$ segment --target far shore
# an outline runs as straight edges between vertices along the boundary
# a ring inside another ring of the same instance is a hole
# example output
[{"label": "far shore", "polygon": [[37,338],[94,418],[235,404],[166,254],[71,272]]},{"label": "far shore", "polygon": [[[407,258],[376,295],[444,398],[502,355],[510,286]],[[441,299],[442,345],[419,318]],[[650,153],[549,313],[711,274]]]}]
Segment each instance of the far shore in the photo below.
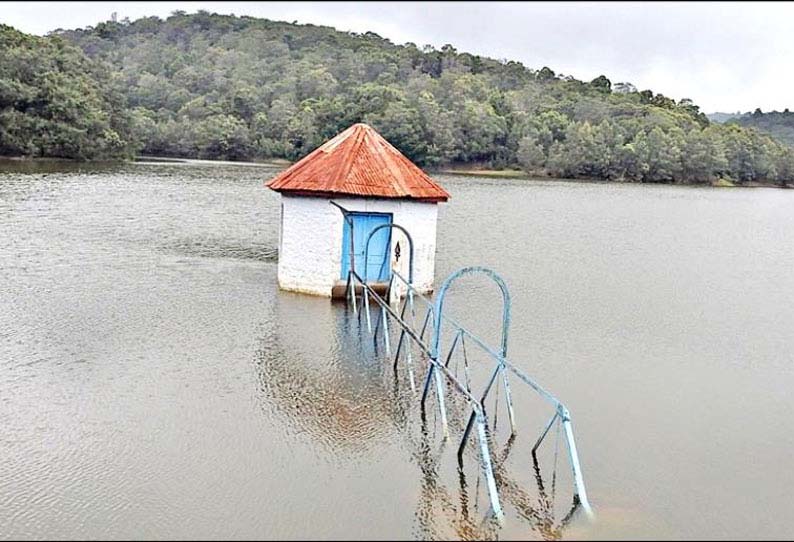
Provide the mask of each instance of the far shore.
[{"label": "far shore", "polygon": [[[541,174],[531,174],[525,171],[516,169],[493,169],[480,166],[466,167],[455,165],[433,169],[427,168],[428,173],[471,177],[536,181],[597,183],[642,184],[650,184],[699,187],[708,186],[722,188],[781,188],[792,189],[794,185],[782,186],[778,184],[753,181],[742,184],[738,184],[725,179],[718,179],[708,183],[681,183],[659,182],[638,183],[633,181],[611,180],[596,178],[566,178],[554,177]],[[250,161],[234,161],[173,157],[140,155],[130,160],[94,160],[84,161],[67,158],[16,156],[0,156],[0,166],[5,162],[11,164],[55,164],[59,162],[72,165],[85,164],[140,163],[185,164],[204,164],[254,166],[287,168],[294,162],[279,158]]]},{"label": "far shore", "polygon": [[467,168],[442,168],[444,169],[431,170],[431,173],[437,173],[467,176],[473,176],[495,178],[535,179],[539,178],[522,170],[510,169]]},{"label": "far shore", "polygon": [[474,168],[453,167],[434,170],[428,170],[432,173],[448,174],[453,175],[491,178],[520,179],[538,181],[554,181],[600,183],[638,184],[653,185],[688,186],[696,187],[701,186],[708,186],[722,188],[794,188],[794,186],[782,186],[776,183],[751,181],[743,184],[738,184],[725,179],[717,179],[710,182],[698,183],[685,183],[655,182],[639,183],[634,181],[614,180],[608,180],[590,177],[568,178],[555,177],[541,174],[531,174],[522,170],[508,169],[491,169],[478,167]]},{"label": "far shore", "polygon": [[265,159],[250,161],[213,160],[209,159],[185,158],[163,157],[140,155],[131,160],[135,162],[166,163],[196,163],[219,164],[246,165],[272,166],[281,167],[287,167],[293,163],[288,160],[276,158],[270,159]]}]

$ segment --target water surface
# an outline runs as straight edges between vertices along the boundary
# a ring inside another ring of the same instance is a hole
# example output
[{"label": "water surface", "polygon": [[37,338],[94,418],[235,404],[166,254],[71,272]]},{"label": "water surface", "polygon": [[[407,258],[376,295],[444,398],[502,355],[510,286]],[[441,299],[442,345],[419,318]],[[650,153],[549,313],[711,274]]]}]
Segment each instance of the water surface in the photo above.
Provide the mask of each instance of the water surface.
[{"label": "water surface", "polygon": [[[463,265],[487,265],[505,277],[514,299],[509,358],[563,399],[572,413],[585,480],[599,520],[591,525],[578,514],[560,529],[571,498],[568,475],[560,469],[553,506],[543,508],[527,451],[549,411],[528,394],[515,399],[520,430],[509,468],[525,494],[506,496],[506,523],[501,529],[484,520],[488,504],[473,454],[460,476],[455,467],[453,446],[441,444],[435,413],[423,427],[403,369],[395,376],[344,306],[321,299],[281,292],[276,287],[279,197],[261,186],[277,169],[261,166],[196,163],[77,164],[3,164],[0,177],[0,538],[449,538],[454,537],[547,538],[789,538],[794,474],[787,461],[794,443],[794,250],[794,192],[771,189],[723,189],[514,180],[437,176],[453,197],[439,211],[437,281]],[[449,310],[468,326],[495,342],[500,306],[494,287],[472,278],[453,289]],[[553,442],[542,459],[547,491],[553,466]],[[504,412],[495,448],[504,449]]]}]

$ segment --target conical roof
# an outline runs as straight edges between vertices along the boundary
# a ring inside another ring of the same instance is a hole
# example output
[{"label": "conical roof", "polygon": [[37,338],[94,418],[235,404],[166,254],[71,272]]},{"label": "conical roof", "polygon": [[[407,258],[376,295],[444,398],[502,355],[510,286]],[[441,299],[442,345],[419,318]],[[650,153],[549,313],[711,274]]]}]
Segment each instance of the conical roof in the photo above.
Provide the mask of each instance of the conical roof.
[{"label": "conical roof", "polygon": [[325,197],[352,196],[380,198],[397,198],[436,202],[448,201],[449,194],[418,167],[409,160],[372,128],[366,124],[356,123],[325,143],[305,157],[277,175],[265,185],[280,192],[298,195]]}]

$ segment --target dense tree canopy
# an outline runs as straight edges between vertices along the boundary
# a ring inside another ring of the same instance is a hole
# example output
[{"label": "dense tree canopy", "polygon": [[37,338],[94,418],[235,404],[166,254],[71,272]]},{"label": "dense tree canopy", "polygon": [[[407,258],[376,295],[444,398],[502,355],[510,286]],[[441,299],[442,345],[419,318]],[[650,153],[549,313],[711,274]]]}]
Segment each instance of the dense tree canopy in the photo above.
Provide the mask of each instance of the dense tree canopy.
[{"label": "dense tree canopy", "polygon": [[115,84],[111,70],[102,63],[88,59],[80,49],[57,37],[41,38],[25,35],[7,26],[0,25],[0,155],[18,155],[68,157],[72,158],[123,157],[131,155],[136,147],[130,136],[132,132],[131,117],[127,111],[125,99]]},{"label": "dense tree canopy", "polygon": [[[521,167],[540,174],[649,182],[708,182],[720,177],[740,182],[782,182],[791,180],[793,150],[754,130],[710,123],[691,100],[677,101],[624,82],[613,84],[604,74],[587,83],[556,73],[547,66],[535,71],[513,61],[499,61],[457,51],[453,46],[396,45],[374,33],[356,34],[313,25],[299,25],[246,17],[176,12],[164,21],[156,17],[102,23],[92,28],[57,32],[47,38],[31,38],[80,59],[70,88],[90,86],[89,72],[106,92],[80,94],[83,100],[94,100],[108,114],[88,116],[91,122],[108,123],[110,131],[86,128],[85,134],[99,134],[110,142],[113,129],[125,150],[138,141],[144,154],[227,159],[301,158],[323,141],[355,122],[368,122],[415,162],[427,166],[459,163],[501,167]],[[2,87],[0,108],[20,101],[20,90]],[[4,56],[3,69],[12,71],[19,59]],[[12,106],[12,114],[25,118],[27,105]],[[28,152],[20,143],[3,148],[3,152]],[[62,42],[75,43],[85,54],[82,58]],[[119,97],[126,105],[127,116],[120,114]],[[99,143],[97,154],[102,154],[109,143]],[[37,154],[50,154],[48,148],[38,149]]]},{"label": "dense tree canopy", "polygon": [[756,128],[760,131],[771,135],[780,141],[789,145],[794,145],[794,114],[787,109],[781,112],[775,111],[765,113],[758,109],[752,113],[743,114],[726,121],[731,124],[736,124],[740,126]]}]

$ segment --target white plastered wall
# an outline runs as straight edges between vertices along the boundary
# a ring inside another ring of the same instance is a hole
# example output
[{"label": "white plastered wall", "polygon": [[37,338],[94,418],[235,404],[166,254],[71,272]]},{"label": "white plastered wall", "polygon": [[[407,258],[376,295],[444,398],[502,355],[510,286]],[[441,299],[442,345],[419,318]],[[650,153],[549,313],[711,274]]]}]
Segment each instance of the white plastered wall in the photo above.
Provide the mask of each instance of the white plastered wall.
[{"label": "white plastered wall", "polygon": [[[303,197],[282,195],[282,213],[278,271],[279,285],[282,289],[330,297],[333,285],[340,279],[342,253],[343,213],[326,198]],[[406,228],[414,241],[414,285],[420,291],[425,292],[433,290],[434,264],[436,245],[437,204],[405,200],[372,199],[368,198],[336,198],[332,200],[349,211],[391,213],[393,222]],[[391,256],[394,264],[394,249],[397,242],[401,244],[401,257],[394,267],[403,276],[408,277],[409,249],[403,235],[393,228]]]}]

